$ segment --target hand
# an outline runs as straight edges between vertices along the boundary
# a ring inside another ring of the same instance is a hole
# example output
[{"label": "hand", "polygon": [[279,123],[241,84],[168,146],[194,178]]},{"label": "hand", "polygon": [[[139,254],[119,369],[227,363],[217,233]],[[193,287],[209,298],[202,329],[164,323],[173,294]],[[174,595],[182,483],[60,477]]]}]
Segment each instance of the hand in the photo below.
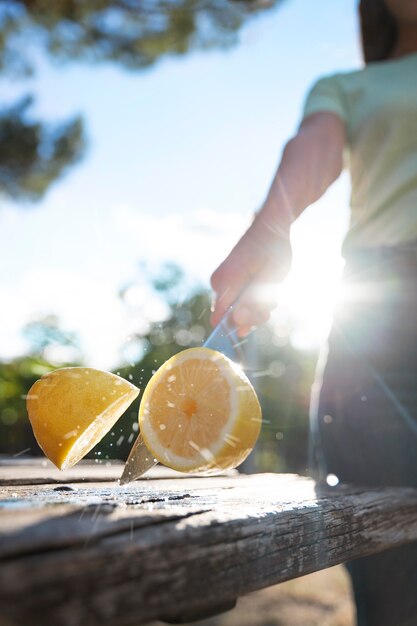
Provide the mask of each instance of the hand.
[{"label": "hand", "polygon": [[318,112],[310,115],[304,120],[296,136],[286,144],[282,158],[263,206],[251,226],[212,276],[210,280],[216,296],[211,322],[214,326],[239,296],[239,300],[234,308],[233,319],[240,336],[247,334],[251,328],[264,322],[269,318],[270,311],[276,304],[271,298],[273,291],[272,285],[277,283],[285,277],[289,270],[291,262],[291,248],[289,238],[290,226],[305,209],[320,198],[329,186],[340,175],[343,165],[343,151],[346,140],[345,124],[338,115],[328,112]]},{"label": "hand", "polygon": [[239,336],[245,336],[254,326],[258,326],[269,320],[270,312],[276,305],[273,287],[287,275],[291,264],[291,247],[288,235],[282,234],[278,235],[269,229],[261,219],[255,219],[252,225],[239,241],[228,256],[215,271],[211,278],[211,285],[216,295],[213,308],[211,322],[214,327],[233,303],[239,298],[233,313],[233,320]]}]

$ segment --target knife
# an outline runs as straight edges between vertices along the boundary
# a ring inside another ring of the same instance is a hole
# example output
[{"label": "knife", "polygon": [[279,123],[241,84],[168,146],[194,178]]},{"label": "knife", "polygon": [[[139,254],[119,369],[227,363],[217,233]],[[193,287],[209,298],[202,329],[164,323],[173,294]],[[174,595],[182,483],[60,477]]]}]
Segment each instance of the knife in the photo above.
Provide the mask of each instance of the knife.
[{"label": "knife", "polygon": [[[238,297],[234,304],[228,309],[203,345],[203,346],[220,352],[229,358],[234,361],[241,361],[243,357],[242,345],[247,340],[238,338],[236,329],[232,321],[232,313]],[[145,444],[141,434],[139,434],[132,448],[119,481],[119,485],[124,485],[139,478],[147,471],[156,465],[157,461],[149,451]]]}]

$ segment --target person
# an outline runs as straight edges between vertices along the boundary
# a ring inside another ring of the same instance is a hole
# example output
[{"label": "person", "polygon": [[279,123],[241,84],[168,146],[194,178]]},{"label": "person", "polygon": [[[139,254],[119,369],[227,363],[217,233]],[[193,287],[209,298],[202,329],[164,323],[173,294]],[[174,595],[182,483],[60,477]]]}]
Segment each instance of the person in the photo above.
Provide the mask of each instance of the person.
[{"label": "person", "polygon": [[[259,296],[265,286],[284,277],[291,264],[290,226],[306,207],[318,200],[347,166],[350,171],[352,184],[350,225],[341,250],[346,262],[343,277],[347,299],[336,309],[328,341],[319,361],[311,399],[311,457],[314,470],[322,476],[332,472],[343,482],[372,486],[417,486],[417,79],[417,0],[360,0],[359,9],[365,66],[357,71],[324,77],[315,84],[307,96],[299,132],[286,144],[281,161],[262,208],[234,248],[212,275],[211,282],[215,295],[212,319],[214,326],[239,295],[232,317],[241,336],[268,319],[271,304]],[[354,561],[349,564],[359,626],[417,626],[417,543]]]}]

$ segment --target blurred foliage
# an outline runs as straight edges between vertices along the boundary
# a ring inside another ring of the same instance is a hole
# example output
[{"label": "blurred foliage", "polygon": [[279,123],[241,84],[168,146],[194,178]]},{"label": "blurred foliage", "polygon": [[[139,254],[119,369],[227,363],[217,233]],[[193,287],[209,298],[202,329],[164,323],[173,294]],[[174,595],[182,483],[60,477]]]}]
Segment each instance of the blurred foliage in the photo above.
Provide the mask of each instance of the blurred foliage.
[{"label": "blurred foliage", "polygon": [[28,114],[28,110],[32,102],[32,98],[28,96],[0,112],[0,189],[11,198],[15,200],[37,200],[41,198],[51,183],[62,175],[64,171],[81,157],[84,147],[83,129],[81,119],[77,118],[59,125],[51,125],[43,124],[30,118]]},{"label": "blurred foliage", "polygon": [[34,438],[30,424],[27,417],[25,399],[30,388],[37,379],[54,368],[51,364],[35,357],[25,356],[13,360],[7,363],[0,363],[0,452],[12,455],[18,454],[24,451],[31,455],[42,454]]},{"label": "blurred foliage", "polygon": [[46,362],[54,362],[54,353],[56,363],[57,350],[62,354],[70,354],[71,358],[59,359],[63,362],[80,363],[82,360],[82,354],[78,339],[75,333],[66,331],[61,328],[59,319],[56,315],[50,314],[32,320],[27,323],[22,330],[22,334],[28,344],[28,355]]},{"label": "blurred foliage", "polygon": [[[36,51],[40,49],[53,60],[64,62],[84,61],[89,62],[113,62],[128,70],[144,70],[166,55],[182,55],[194,49],[230,46],[236,42],[239,29],[248,17],[275,5],[281,0],[143,0],[136,2],[129,0],[5,0],[0,3],[0,75],[16,78],[29,77],[35,70]],[[55,126],[28,119],[28,109],[33,96],[27,96],[0,112],[0,192],[14,200],[39,200],[51,184],[82,156],[85,146],[85,135],[81,118],[77,117]]]},{"label": "blurred foliage", "polygon": [[247,349],[247,360],[250,364],[250,354],[257,354],[255,367],[249,365],[246,372],[257,390],[263,413],[263,425],[259,444],[250,469],[254,471],[287,471],[305,474],[307,469],[309,409],[310,395],[317,359],[317,351],[301,351],[294,348],[290,341],[291,328],[285,325],[275,328],[268,324],[254,331]]},{"label": "blurred foliage", "polygon": [[76,59],[90,62],[114,61],[129,69],[140,69],[148,67],[163,56],[170,54],[183,54],[195,48],[206,48],[231,45],[236,42],[237,33],[247,17],[276,5],[279,0],[142,0],[138,2],[127,0],[7,0],[2,3],[0,15],[0,71],[16,74],[26,74],[33,70],[27,42],[33,41],[54,58],[71,62]]},{"label": "blurred foliage", "polygon": [[[301,352],[293,348],[289,340],[291,328],[284,325],[278,328],[266,325],[259,329],[243,344],[245,369],[256,389],[263,409],[263,425],[260,439],[255,452],[244,464],[243,471],[288,471],[305,473],[307,460],[308,417],[309,397],[317,354]],[[130,341],[139,341],[143,352],[136,363],[119,368],[116,373],[138,386],[142,393],[154,371],[174,354],[185,348],[201,344],[210,332],[210,301],[208,291],[197,290],[183,302],[178,303],[175,297],[184,275],[174,266],[167,266],[153,281],[154,288],[170,305],[170,314],[164,321],[151,323],[148,332],[130,336]],[[0,452],[11,454],[30,448],[30,454],[40,453],[33,438],[26,414],[24,398],[36,378],[54,367],[43,358],[50,347],[59,345],[77,347],[76,337],[62,331],[56,318],[50,317],[30,323],[24,332],[31,341],[31,356],[0,365]],[[114,458],[126,459],[138,430],[137,418],[141,394],[112,430],[88,456],[102,462]]]},{"label": "blurred foliage", "polygon": [[[61,328],[59,320],[54,314],[29,321],[23,329],[22,333],[28,344],[27,355],[14,359],[9,362],[0,362],[0,453],[17,454],[25,450],[31,455],[37,455],[42,453],[33,435],[26,411],[26,395],[35,381],[43,375],[59,367],[81,364],[81,353],[75,333],[69,333]],[[72,358],[67,360],[59,359],[59,363],[49,357],[57,355],[57,351],[62,354],[71,354]]]}]

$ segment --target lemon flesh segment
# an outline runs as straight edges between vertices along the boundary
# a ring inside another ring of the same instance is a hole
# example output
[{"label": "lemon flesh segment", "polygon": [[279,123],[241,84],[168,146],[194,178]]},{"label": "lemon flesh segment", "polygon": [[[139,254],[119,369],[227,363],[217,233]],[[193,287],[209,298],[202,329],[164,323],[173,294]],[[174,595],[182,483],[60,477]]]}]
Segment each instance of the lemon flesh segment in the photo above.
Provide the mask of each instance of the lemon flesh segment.
[{"label": "lemon flesh segment", "polygon": [[102,439],[137,396],[140,391],[134,385],[113,374],[91,368],[73,367],[59,369],[45,375],[32,386],[27,397],[27,410],[36,440],[47,457],[60,469],[66,469],[73,466],[83,457]]},{"label": "lemon flesh segment", "polygon": [[184,350],[170,359],[157,370],[145,389],[139,411],[139,426],[145,443],[156,459],[169,467],[183,472],[198,471],[221,471],[239,466],[253,449],[260,432],[262,420],[261,408],[255,391],[244,373],[235,363],[219,352],[203,347]]}]

